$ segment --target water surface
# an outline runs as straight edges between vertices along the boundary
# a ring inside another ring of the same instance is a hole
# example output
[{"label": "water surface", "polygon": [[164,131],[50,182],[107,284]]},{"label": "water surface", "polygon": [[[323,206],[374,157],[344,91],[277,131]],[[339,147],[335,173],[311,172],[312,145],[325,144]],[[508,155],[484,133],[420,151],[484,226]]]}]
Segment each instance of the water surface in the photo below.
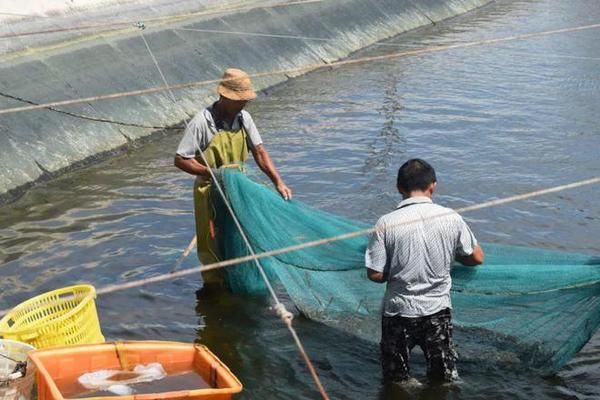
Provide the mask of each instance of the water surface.
[{"label": "water surface", "polygon": [[[370,223],[393,208],[400,198],[393,187],[397,168],[407,158],[418,157],[429,160],[438,172],[439,190],[436,201],[453,208],[600,175],[600,35],[596,29],[481,47],[470,48],[317,71],[272,89],[257,99],[249,108],[277,165],[298,199],[325,210]],[[114,159],[36,187],[17,202],[0,210],[0,308],[9,307],[38,293],[80,281],[93,283],[96,287],[167,272],[193,235],[191,178],[175,170],[171,160],[181,134],[156,135],[156,140]],[[289,335],[264,299],[239,297],[211,287],[197,294],[201,286],[200,277],[181,279],[100,297],[97,302],[104,333],[108,339],[158,339],[188,341],[200,339],[231,367],[246,386],[241,399],[318,398]],[[332,398],[341,399],[592,399],[600,397],[600,335],[596,335],[571,363],[555,376],[543,378],[533,371],[511,370],[497,364],[460,364],[462,385],[408,392],[380,386],[377,347],[298,316],[295,324]],[[593,186],[465,214],[479,240],[600,255],[600,208],[597,187]],[[375,46],[354,57],[386,54],[413,48],[459,43],[597,23],[600,19],[600,5],[597,0],[498,1],[473,13],[390,39],[387,46]],[[423,375],[423,361],[416,356],[416,375]],[[182,267],[196,266],[192,255]]]}]

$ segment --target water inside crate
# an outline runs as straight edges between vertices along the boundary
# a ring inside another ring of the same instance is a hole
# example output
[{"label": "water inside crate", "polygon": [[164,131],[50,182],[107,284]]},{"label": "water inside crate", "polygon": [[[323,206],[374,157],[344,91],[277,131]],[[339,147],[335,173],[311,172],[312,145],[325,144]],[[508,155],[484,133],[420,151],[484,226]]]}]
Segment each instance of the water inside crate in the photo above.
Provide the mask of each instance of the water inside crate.
[{"label": "water inside crate", "polygon": [[[203,378],[194,371],[187,371],[168,375],[162,379],[149,382],[144,382],[126,385],[127,387],[131,388],[134,394],[142,394],[161,393],[174,391],[206,389],[212,387]],[[72,399],[78,398],[117,396],[120,395],[111,391],[105,390],[89,390],[82,386],[76,379],[62,382],[56,381],[58,387],[64,398]],[[127,392],[123,395],[130,395]]]}]

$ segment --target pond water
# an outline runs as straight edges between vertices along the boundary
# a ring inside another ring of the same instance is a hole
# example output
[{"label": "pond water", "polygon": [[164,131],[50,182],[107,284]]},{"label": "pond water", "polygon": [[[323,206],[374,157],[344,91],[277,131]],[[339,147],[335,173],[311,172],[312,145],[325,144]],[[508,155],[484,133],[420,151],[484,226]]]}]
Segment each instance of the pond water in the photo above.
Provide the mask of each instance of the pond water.
[{"label": "pond water", "polygon": [[[494,45],[468,48],[316,71],[266,91],[249,107],[275,162],[298,199],[325,210],[370,223],[393,208],[400,199],[393,186],[398,166],[409,157],[428,159],[437,170],[439,185],[436,201],[454,208],[600,175],[600,35],[597,30],[586,30]],[[82,281],[93,283],[96,287],[168,272],[194,234],[191,188],[192,178],[172,167],[172,158],[182,133],[158,134],[152,142],[133,148],[121,156],[35,187],[15,203],[0,209],[0,308],[7,308],[38,293]],[[190,277],[98,297],[97,303],[104,334],[109,339],[201,340],[234,371],[246,387],[240,398],[255,399],[318,398],[312,382],[287,332],[265,299],[235,296],[212,287],[200,292],[201,278]],[[332,399],[596,399],[600,397],[600,334],[596,335],[571,363],[553,377],[540,377],[534,372],[507,369],[500,365],[459,364],[463,383],[449,387],[427,387],[416,391],[381,387],[377,347],[298,316],[295,323]],[[600,255],[600,209],[597,185],[468,213],[465,217],[480,240]],[[391,53],[407,49],[459,43],[598,23],[600,6],[597,0],[531,0],[527,1],[497,1],[475,12],[390,39],[385,46],[375,46],[353,55],[359,57]],[[185,261],[183,268],[197,265],[193,254]],[[423,371],[423,361],[417,358],[417,372]],[[266,180],[254,170],[255,179]]]}]

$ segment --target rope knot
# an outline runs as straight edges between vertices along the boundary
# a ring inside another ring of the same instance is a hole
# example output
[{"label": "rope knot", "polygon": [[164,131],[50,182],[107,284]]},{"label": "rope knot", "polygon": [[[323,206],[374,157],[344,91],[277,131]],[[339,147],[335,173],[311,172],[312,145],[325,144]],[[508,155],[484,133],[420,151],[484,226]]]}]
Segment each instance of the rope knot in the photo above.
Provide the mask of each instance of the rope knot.
[{"label": "rope knot", "polygon": [[273,307],[277,314],[285,323],[290,324],[294,317],[293,313],[292,313],[286,309],[285,305],[282,303],[278,303],[273,306]]}]

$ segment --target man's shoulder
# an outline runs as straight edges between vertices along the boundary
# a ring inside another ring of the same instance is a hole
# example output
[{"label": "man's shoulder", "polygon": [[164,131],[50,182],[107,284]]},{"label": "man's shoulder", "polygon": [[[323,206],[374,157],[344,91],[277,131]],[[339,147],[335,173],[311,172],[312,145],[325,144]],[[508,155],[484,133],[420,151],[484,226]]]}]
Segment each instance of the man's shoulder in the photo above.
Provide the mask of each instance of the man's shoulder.
[{"label": "man's shoulder", "polygon": [[460,214],[453,209],[436,203],[431,203],[429,211],[430,215],[435,216],[443,220],[456,222],[462,220]]},{"label": "man's shoulder", "polygon": [[380,216],[377,221],[377,225],[384,225],[397,218],[399,209],[395,209],[385,214]]},{"label": "man's shoulder", "polygon": [[455,216],[459,216],[459,214],[453,209],[442,205],[437,203],[432,203],[430,204],[432,212],[433,211],[446,213],[449,215]]},{"label": "man's shoulder", "polygon": [[377,223],[383,225],[395,222],[402,221],[413,218],[415,218],[415,211],[419,211],[419,218],[423,218],[423,215],[430,216],[434,219],[442,218],[448,220],[460,220],[463,218],[456,211],[450,208],[432,202],[430,203],[423,203],[410,207],[400,207],[380,217]]},{"label": "man's shoulder", "polygon": [[242,110],[241,110],[240,114],[243,121],[246,122],[252,121],[252,117],[250,113],[244,109]]},{"label": "man's shoulder", "polygon": [[207,128],[212,121],[212,115],[210,109],[210,107],[206,107],[200,111],[189,121],[188,126],[189,128],[203,129]]},{"label": "man's shoulder", "polygon": [[382,228],[386,228],[394,227],[400,222],[406,220],[406,215],[401,209],[397,208],[379,217],[376,226]]}]

